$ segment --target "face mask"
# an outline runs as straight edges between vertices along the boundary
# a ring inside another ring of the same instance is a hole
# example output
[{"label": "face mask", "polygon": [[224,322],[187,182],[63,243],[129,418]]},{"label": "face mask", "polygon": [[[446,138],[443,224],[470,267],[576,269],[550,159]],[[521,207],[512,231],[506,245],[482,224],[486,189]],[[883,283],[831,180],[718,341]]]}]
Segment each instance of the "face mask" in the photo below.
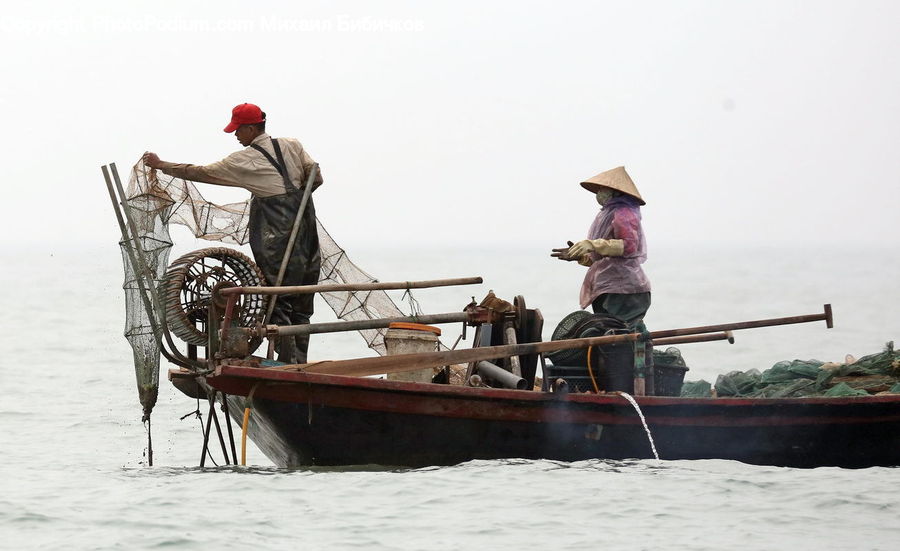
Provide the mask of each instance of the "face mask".
[{"label": "face mask", "polygon": [[596,192],[596,199],[599,205],[603,206],[607,201],[613,197],[614,193],[611,189],[602,189]]}]

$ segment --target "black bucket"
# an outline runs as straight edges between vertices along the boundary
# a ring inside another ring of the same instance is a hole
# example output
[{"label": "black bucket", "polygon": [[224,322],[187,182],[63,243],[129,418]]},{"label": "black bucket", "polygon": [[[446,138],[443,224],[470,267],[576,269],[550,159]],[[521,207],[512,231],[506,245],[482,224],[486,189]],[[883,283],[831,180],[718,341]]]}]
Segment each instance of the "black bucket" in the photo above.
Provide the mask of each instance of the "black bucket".
[{"label": "black bucket", "polygon": [[670,347],[663,351],[654,350],[653,357],[655,380],[655,390],[654,394],[658,396],[680,396],[685,374],[689,369],[685,364],[679,350],[674,347]]}]

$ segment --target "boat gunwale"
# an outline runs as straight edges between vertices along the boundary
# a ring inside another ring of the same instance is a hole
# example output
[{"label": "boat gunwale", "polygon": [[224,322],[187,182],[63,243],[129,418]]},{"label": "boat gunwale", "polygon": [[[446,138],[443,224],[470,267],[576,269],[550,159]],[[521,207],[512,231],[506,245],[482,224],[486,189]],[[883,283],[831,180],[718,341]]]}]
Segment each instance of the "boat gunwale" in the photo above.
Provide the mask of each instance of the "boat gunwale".
[{"label": "boat gunwale", "polygon": [[[605,393],[553,393],[529,390],[486,388],[441,384],[395,381],[377,378],[310,373],[263,367],[250,367],[222,364],[216,367],[214,375],[206,376],[212,380],[218,377],[226,377],[292,384],[310,384],[429,395],[440,395],[464,397],[472,399],[494,399],[543,402],[548,401],[558,402],[563,401],[588,404],[611,404],[628,403],[619,392]],[[778,405],[852,405],[890,403],[896,402],[900,406],[900,394],[842,397],[791,397],[777,398],[633,396],[640,406],[715,405],[734,407]]]}]

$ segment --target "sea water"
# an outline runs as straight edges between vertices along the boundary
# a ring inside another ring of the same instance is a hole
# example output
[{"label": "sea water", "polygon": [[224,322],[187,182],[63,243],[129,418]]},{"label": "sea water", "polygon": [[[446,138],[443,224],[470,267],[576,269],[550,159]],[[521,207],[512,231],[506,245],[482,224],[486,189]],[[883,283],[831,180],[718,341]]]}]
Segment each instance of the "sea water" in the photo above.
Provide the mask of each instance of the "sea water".
[{"label": "sea water", "polygon": [[[481,549],[880,549],[900,547],[900,470],[893,468],[807,470],[756,466],[729,461],[588,461],[572,463],[510,459],[422,469],[341,468],[277,469],[252,445],[248,451],[248,468],[199,466],[202,436],[197,412],[207,408],[180,394],[162,377],[159,401],[153,413],[154,467],[146,466],[146,429],[141,423],[130,350],[122,334],[124,315],[119,252],[114,244],[5,246],[0,250],[2,302],[0,335],[0,548],[7,549]],[[736,341],[681,345],[689,370],[687,378],[714,381],[716,374],[736,369],[765,369],[781,359],[838,360],[880,351],[886,341],[900,338],[900,255],[872,249],[838,256],[827,250],[761,248],[699,249],[677,254],[658,247],[645,266],[655,288],[647,325],[652,330],[822,312],[824,302],[834,305],[835,329],[817,323],[735,332]],[[348,251],[356,262],[383,281],[482,275],[484,285],[418,291],[415,295],[426,313],[458,311],[473,298],[479,301],[490,288],[507,301],[522,294],[529,308],[540,308],[546,320],[545,339],[562,317],[575,309],[583,268],[549,258],[549,250],[442,250],[427,254],[385,250]],[[313,336],[310,359],[345,358],[370,354],[355,334]],[[445,325],[444,342],[452,346],[460,327]],[[334,319],[320,302],[315,318],[322,321]],[[207,244],[175,250],[172,257]]]}]

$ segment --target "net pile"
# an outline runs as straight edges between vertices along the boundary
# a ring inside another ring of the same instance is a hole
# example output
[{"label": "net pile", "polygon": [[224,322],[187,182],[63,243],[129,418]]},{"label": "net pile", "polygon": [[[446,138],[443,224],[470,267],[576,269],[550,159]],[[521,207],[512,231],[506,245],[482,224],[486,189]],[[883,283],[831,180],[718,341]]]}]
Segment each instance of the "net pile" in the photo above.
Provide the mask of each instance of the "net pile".
[{"label": "net pile", "polygon": [[[731,397],[785,398],[794,397],[827,396],[833,397],[848,396],[865,396],[882,393],[900,393],[900,351],[895,351],[893,342],[889,342],[882,352],[868,355],[858,360],[849,359],[846,363],[827,363],[816,360],[801,360],[781,361],[761,373],[757,370],[735,371],[718,376],[714,387],[716,397]],[[684,383],[681,396],[713,396],[712,390],[706,381]]]},{"label": "net pile", "polygon": [[[126,193],[126,203],[137,226],[139,239],[143,246],[155,285],[159,284],[168,265],[169,252],[172,245],[168,228],[171,223],[186,226],[197,238],[239,245],[248,243],[249,201],[218,205],[205,200],[193,182],[169,176],[146,167],[140,160],[132,169]],[[126,336],[132,346],[141,402],[147,416],[157,400],[160,350],[137,280],[136,272],[121,242],[125,264]],[[382,290],[328,292],[321,295],[339,319],[350,321],[405,316],[397,304]],[[376,282],[375,278],[354,264],[317,219],[321,261],[319,284],[347,284]],[[386,354],[384,339],[385,329],[359,330],[369,347],[380,355]]]}]

